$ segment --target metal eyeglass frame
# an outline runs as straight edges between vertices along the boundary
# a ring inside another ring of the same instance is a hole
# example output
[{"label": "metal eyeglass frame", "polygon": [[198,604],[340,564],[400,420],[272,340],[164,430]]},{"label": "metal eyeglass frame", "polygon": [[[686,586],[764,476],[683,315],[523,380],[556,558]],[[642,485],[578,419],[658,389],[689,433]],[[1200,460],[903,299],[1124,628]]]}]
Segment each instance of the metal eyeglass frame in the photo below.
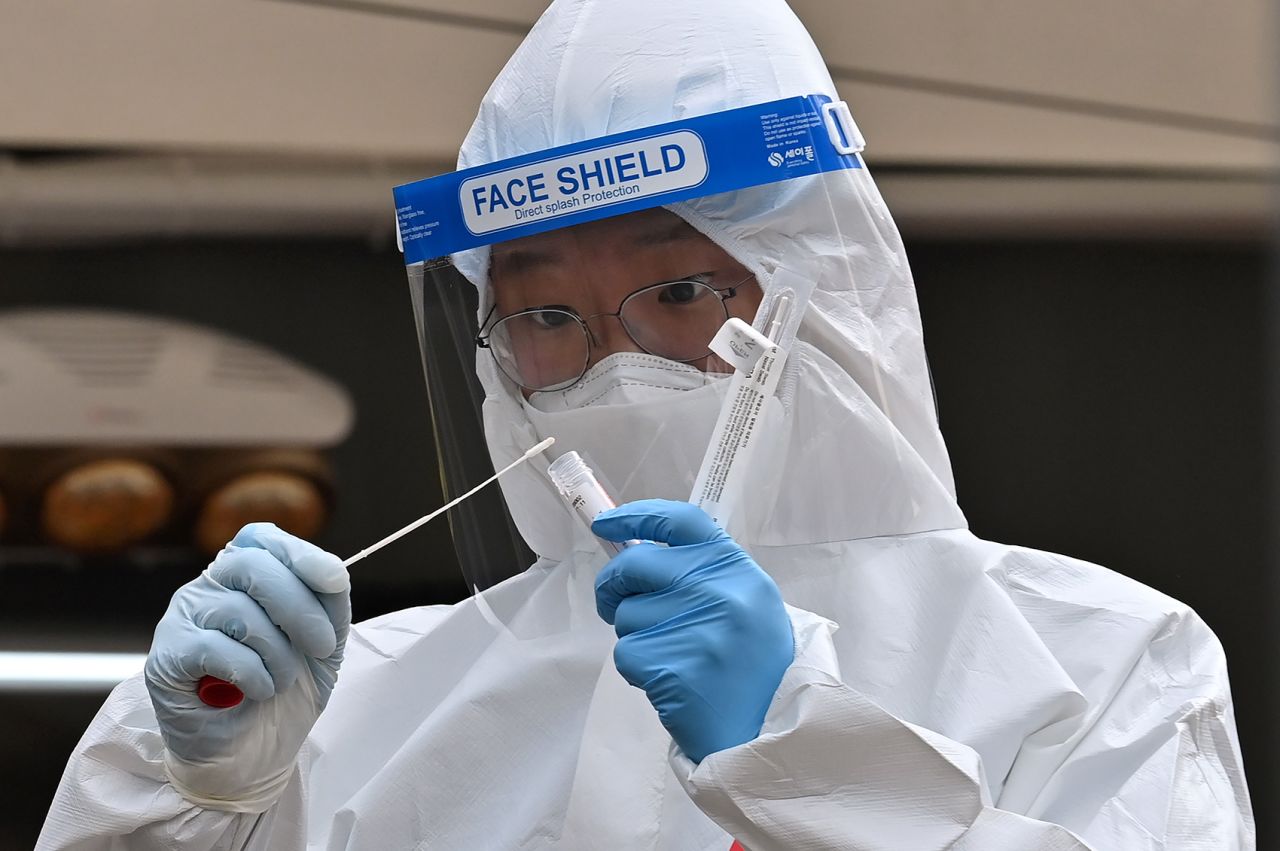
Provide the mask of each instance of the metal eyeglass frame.
[{"label": "metal eyeglass frame", "polygon": [[[650,350],[636,339],[621,316],[625,305],[633,298],[656,289],[683,283],[693,284],[707,289],[714,293],[717,297],[726,321],[730,317],[725,301],[738,295],[738,289],[755,276],[749,274],[730,286],[717,288],[706,282],[693,277],[670,280],[647,285],[628,294],[622,298],[616,311],[596,313],[585,317],[569,306],[549,306],[526,308],[490,321],[497,305],[493,305],[481,326],[482,332],[475,337],[474,341],[477,347],[489,350],[500,370],[513,382],[522,388],[534,392],[543,392],[568,389],[580,381],[589,368],[592,346],[600,345],[588,323],[590,320],[606,317],[616,318],[629,339],[644,352],[659,357],[666,357]],[[489,340],[494,327],[507,320],[518,316],[549,311],[560,312],[575,318],[584,332],[588,345],[582,368],[574,378],[547,388],[529,387],[508,372],[490,346]],[[691,363],[707,356],[710,352],[686,359],[666,359],[681,363]]]}]

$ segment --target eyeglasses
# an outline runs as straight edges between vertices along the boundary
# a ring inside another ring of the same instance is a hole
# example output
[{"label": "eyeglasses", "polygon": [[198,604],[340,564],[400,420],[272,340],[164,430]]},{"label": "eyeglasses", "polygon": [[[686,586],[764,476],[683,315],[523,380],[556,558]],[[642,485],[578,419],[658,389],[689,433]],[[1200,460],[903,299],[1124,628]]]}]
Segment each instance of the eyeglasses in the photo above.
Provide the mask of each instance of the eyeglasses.
[{"label": "eyeglasses", "polygon": [[503,373],[522,388],[532,391],[562,390],[575,385],[587,371],[592,347],[601,345],[588,324],[590,320],[611,317],[617,318],[630,339],[645,353],[686,364],[707,357],[710,341],[730,315],[725,302],[736,295],[739,287],[752,277],[748,276],[730,286],[716,289],[700,276],[648,285],[625,296],[616,311],[583,317],[571,307],[563,305],[534,306],[500,318],[474,340],[479,347],[489,349]]}]

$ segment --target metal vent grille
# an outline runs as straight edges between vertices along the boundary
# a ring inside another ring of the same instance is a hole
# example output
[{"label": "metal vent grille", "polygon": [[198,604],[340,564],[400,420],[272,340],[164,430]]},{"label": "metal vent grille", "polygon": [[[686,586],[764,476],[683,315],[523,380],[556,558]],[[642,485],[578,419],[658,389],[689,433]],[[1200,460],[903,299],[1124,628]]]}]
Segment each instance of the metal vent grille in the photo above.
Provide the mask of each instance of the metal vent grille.
[{"label": "metal vent grille", "polygon": [[164,338],[160,329],[150,324],[119,320],[103,322],[90,319],[69,319],[65,317],[32,317],[13,323],[10,330],[16,338],[43,352],[81,385],[93,387],[128,387],[142,385],[149,379],[164,345]]},{"label": "metal vent grille", "polygon": [[289,365],[281,362],[279,357],[252,345],[232,342],[220,344],[216,351],[210,368],[209,379],[212,384],[227,387],[287,390],[293,389],[297,381],[297,374]]}]

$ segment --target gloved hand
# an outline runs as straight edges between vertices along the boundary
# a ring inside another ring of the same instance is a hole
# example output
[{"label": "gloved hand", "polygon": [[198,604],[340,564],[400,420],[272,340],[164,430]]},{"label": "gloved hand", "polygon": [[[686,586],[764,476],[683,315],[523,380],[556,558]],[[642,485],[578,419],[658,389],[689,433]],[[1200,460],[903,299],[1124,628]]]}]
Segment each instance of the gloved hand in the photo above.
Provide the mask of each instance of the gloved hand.
[{"label": "gloved hand", "polygon": [[[289,781],[300,746],[326,704],[336,681],[351,620],[349,576],[340,559],[265,522],[245,526],[199,577],[177,590],[157,627],[145,667],[145,679],[166,747],[165,766],[171,783],[188,799],[202,806],[238,812],[263,812],[275,802]],[[203,704],[196,694],[196,683],[206,674],[232,682],[244,692],[246,699],[232,708],[214,708]]]},{"label": "gloved hand", "polygon": [[640,543],[623,550],[602,569],[595,583],[599,616],[615,627],[619,640],[613,653],[618,670],[629,683],[644,690],[674,740],[688,757],[698,763],[707,755],[757,738],[769,705],[794,654],[792,628],[776,583],[706,513],[689,503],[644,499],[601,513],[591,526],[596,535],[618,543],[634,539],[669,544]]}]

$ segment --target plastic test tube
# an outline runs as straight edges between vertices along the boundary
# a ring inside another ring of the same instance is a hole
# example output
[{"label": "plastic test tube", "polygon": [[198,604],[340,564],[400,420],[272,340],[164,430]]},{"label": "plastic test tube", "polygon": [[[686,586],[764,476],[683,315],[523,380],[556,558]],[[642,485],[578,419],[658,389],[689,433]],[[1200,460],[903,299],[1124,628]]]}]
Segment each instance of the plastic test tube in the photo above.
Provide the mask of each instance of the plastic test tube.
[{"label": "plastic test tube", "polygon": [[[548,473],[559,492],[589,527],[594,520],[601,512],[616,507],[616,503],[601,485],[590,468],[576,451],[568,451],[549,465]],[[622,544],[600,539],[607,551],[616,556],[624,547],[633,545],[639,541],[628,541]]]}]

